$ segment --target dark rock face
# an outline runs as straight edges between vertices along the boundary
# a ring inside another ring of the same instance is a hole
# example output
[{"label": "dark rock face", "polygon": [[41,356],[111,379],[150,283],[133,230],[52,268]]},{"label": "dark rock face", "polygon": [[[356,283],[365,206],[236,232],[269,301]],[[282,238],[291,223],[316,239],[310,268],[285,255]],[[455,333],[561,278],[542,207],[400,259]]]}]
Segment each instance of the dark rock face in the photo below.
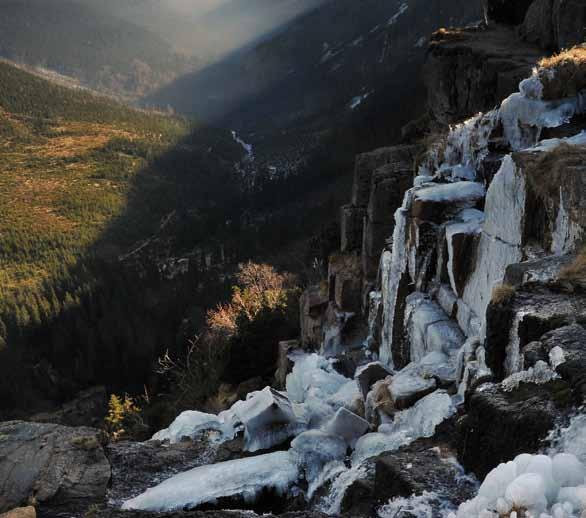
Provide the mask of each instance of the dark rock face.
[{"label": "dark rock face", "polygon": [[81,392],[75,399],[67,403],[59,410],[54,412],[37,414],[28,419],[34,422],[59,424],[67,426],[84,426],[89,425],[97,427],[101,425],[107,413],[108,401],[106,390],[104,386],[98,386]]},{"label": "dark rock face", "polygon": [[59,425],[13,421],[0,423],[0,511],[5,511],[33,500],[42,508],[80,509],[104,499],[111,472],[110,465],[104,453],[101,432],[90,428],[72,428]]},{"label": "dark rock face", "polygon": [[483,0],[485,12],[488,19],[500,23],[512,25],[519,25],[524,21],[526,14],[531,5],[534,0]]},{"label": "dark rock face", "polygon": [[[509,95],[517,91],[519,82],[530,75],[533,67],[542,56],[542,52],[535,46],[520,42],[514,28],[503,26],[490,26],[485,29],[469,29],[436,33],[431,43],[424,71],[424,77],[428,92],[428,107],[433,118],[444,125],[459,122],[479,112],[484,112],[493,108]],[[513,4],[518,2],[507,2]]]},{"label": "dark rock face", "polygon": [[309,286],[303,293],[300,299],[300,307],[301,341],[302,346],[317,346],[321,343],[326,311],[328,304],[328,297],[324,290],[319,286]]},{"label": "dark rock face", "polygon": [[545,352],[548,353],[555,347],[561,347],[564,352],[565,361],[555,369],[561,377],[568,382],[578,397],[583,401],[586,396],[586,331],[582,325],[574,324],[569,326],[563,327],[550,332],[541,337],[540,342]]},{"label": "dark rock face", "polygon": [[543,287],[535,286],[527,286],[517,291],[513,300],[507,304],[503,305],[490,303],[487,312],[486,361],[496,378],[500,380],[506,376],[504,366],[506,355],[506,349],[511,339],[511,327],[516,315],[522,315],[517,331],[520,351],[522,354],[526,345],[540,339],[547,332],[578,322],[586,322],[586,297],[579,293],[573,293],[555,292]]},{"label": "dark rock face", "polygon": [[560,50],[568,48],[583,42],[585,35],[586,7],[581,0],[535,0],[530,7],[520,28],[520,35],[526,41],[538,44],[542,49]]},{"label": "dark rock face", "polygon": [[361,283],[362,279],[360,263],[360,257],[355,254],[340,254],[330,257],[328,276],[330,280],[329,300],[335,303],[336,307],[342,311],[355,312],[359,312],[361,305]]},{"label": "dark rock face", "polygon": [[447,458],[442,456],[438,449],[423,448],[417,444],[392,453],[378,457],[376,463],[375,486],[374,492],[376,499],[380,502],[385,502],[392,498],[399,497],[408,497],[412,495],[420,495],[426,491],[436,493],[446,498],[455,506],[471,498],[475,492],[475,485],[473,480],[463,475],[456,465]]},{"label": "dark rock face", "polygon": [[525,41],[537,44],[542,48],[546,49],[555,48],[553,20],[553,10],[554,0],[535,0],[528,10],[524,21],[520,29],[520,35]]},{"label": "dark rock face", "polygon": [[375,170],[371,178],[370,193],[364,223],[364,231],[362,249],[363,269],[366,279],[372,279],[376,277],[381,250],[385,247],[385,240],[392,236],[394,225],[394,213],[402,205],[404,194],[412,185],[413,179],[413,164],[416,150],[415,146],[398,146],[393,148],[387,164]]},{"label": "dark rock face", "polygon": [[367,395],[374,383],[391,375],[391,373],[379,362],[373,362],[362,369],[356,378],[359,387],[364,399],[366,400]]},{"label": "dark rock face", "polygon": [[568,384],[560,379],[543,385],[522,384],[513,392],[504,392],[500,385],[486,384],[480,387],[468,397],[466,402],[467,414],[460,423],[460,440],[458,446],[458,456],[466,471],[471,471],[479,478],[484,478],[488,472],[499,464],[510,460],[520,453],[537,451],[553,427],[557,418],[561,416],[568,401]]}]

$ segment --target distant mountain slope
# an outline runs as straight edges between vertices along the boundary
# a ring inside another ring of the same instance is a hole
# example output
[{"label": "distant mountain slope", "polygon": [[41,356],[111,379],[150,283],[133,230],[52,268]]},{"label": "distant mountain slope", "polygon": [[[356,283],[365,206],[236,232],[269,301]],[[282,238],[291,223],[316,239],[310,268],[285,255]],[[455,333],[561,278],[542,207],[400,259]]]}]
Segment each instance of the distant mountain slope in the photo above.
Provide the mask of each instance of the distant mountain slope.
[{"label": "distant mountain slope", "polygon": [[145,27],[170,43],[178,50],[197,57],[202,62],[213,61],[264,36],[300,14],[308,11],[329,0],[74,0],[103,12]]},{"label": "distant mountain slope", "polygon": [[33,66],[45,67],[78,80],[83,84],[99,90],[132,98],[144,95],[190,69],[193,63],[175,52],[171,45],[154,32],[135,24],[94,9],[87,5],[68,0],[3,0],[0,4],[0,57]]},{"label": "distant mountain slope", "polygon": [[461,25],[481,17],[479,6],[466,0],[334,0],[295,20],[284,29],[265,41],[204,70],[181,78],[145,99],[146,104],[165,105],[169,104],[181,112],[193,114],[212,120],[227,121],[252,131],[277,121],[280,126],[286,126],[295,121],[358,105],[375,92],[404,77],[398,77],[404,64],[421,64],[425,50],[426,39],[433,30],[446,25]]},{"label": "distant mountain slope", "polygon": [[[182,119],[138,111],[83,90],[61,87],[5,62],[0,62],[0,281],[0,418],[14,406],[32,409],[33,402],[71,396],[71,389],[93,382],[121,385],[143,384],[163,346],[172,348],[187,307],[217,303],[213,274],[202,277],[195,261],[175,284],[162,274],[163,262],[204,247],[225,217],[234,217],[224,210],[240,192],[234,165],[241,157],[243,151],[228,132],[202,127],[193,128]],[[157,241],[151,237],[158,236],[158,246],[150,246],[151,257],[141,257],[138,266],[119,259],[144,244]]]}]

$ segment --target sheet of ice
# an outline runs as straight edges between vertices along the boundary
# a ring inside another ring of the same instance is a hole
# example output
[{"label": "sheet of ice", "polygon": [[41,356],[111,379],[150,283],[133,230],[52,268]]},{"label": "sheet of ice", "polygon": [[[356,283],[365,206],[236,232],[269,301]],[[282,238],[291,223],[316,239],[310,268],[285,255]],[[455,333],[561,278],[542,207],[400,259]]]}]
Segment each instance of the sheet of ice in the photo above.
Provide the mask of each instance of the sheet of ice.
[{"label": "sheet of ice", "polygon": [[434,433],[437,426],[455,413],[455,408],[449,395],[444,391],[439,390],[419,400],[412,408],[396,413],[393,423],[381,425],[378,432],[367,434],[358,440],[351,460],[354,466],[369,458],[388,451],[393,451],[421,437],[431,437]]},{"label": "sheet of ice", "polygon": [[219,499],[233,497],[241,498],[252,503],[259,493],[266,489],[271,489],[283,494],[298,480],[299,472],[296,455],[281,451],[263,455],[198,467],[175,476],[125,503],[122,509],[129,510],[134,509],[158,512],[195,508],[206,503],[213,503]]},{"label": "sheet of ice", "polygon": [[337,476],[332,476],[329,478],[333,481],[326,497],[316,505],[317,510],[321,511],[327,514],[336,515],[340,513],[342,501],[348,488],[356,481],[367,477],[369,469],[367,465],[362,464],[348,469],[345,465],[342,471],[339,465],[333,467]]},{"label": "sheet of ice", "polygon": [[513,509],[522,510],[532,516],[543,518],[577,518],[586,507],[586,488],[584,484],[586,471],[581,461],[572,454],[563,453],[552,456],[521,454],[512,461],[501,464],[489,473],[480,487],[476,497],[460,506],[457,512],[449,516],[460,518],[481,518],[508,515]]},{"label": "sheet of ice", "polygon": [[301,434],[294,439],[291,444],[291,452],[297,455],[297,461],[301,468],[308,483],[316,481],[322,472],[325,466],[335,461],[343,460],[346,454],[347,444],[343,438],[320,431],[316,430],[311,430]]},{"label": "sheet of ice", "polygon": [[196,411],[185,411],[180,414],[171,424],[168,428],[161,430],[153,435],[152,440],[167,441],[171,443],[178,443],[185,437],[193,439],[199,435],[208,432],[217,432],[215,439],[220,441],[232,439],[235,432],[234,428],[229,422],[225,422],[215,415]]},{"label": "sheet of ice", "polygon": [[583,235],[583,228],[576,222],[572,221],[564,205],[562,188],[560,185],[560,196],[558,212],[554,228],[552,234],[552,238],[551,251],[556,254],[560,255],[575,251],[575,250]]},{"label": "sheet of ice", "polygon": [[561,424],[553,430],[548,438],[551,448],[549,453],[552,454],[563,452],[575,455],[580,461],[586,464],[586,413],[584,413],[584,408],[581,408],[576,415],[573,416],[567,424]]},{"label": "sheet of ice", "polygon": [[463,301],[481,320],[480,334],[484,335],[484,328],[486,309],[490,300],[494,286],[502,281],[507,266],[521,261],[523,257],[521,247],[523,239],[523,225],[525,205],[525,180],[518,170],[511,156],[507,156],[489,187],[486,198],[484,225],[477,251],[477,261],[464,290]]},{"label": "sheet of ice", "polygon": [[229,411],[235,415],[244,427],[244,449],[251,452],[268,449],[281,443],[305,429],[305,423],[299,422],[289,399],[283,394],[269,387],[267,387],[261,391],[250,393],[245,401],[237,401]]},{"label": "sheet of ice", "polygon": [[564,350],[559,346],[556,346],[550,350],[549,355],[549,362],[553,369],[557,369],[558,366],[562,364],[566,361]]},{"label": "sheet of ice", "polygon": [[583,130],[579,133],[571,137],[548,139],[541,140],[536,146],[530,149],[530,151],[537,152],[545,152],[550,151],[554,149],[558,146],[563,143],[569,145],[586,145],[586,131]]},{"label": "sheet of ice", "polygon": [[402,207],[395,212],[395,224],[392,245],[392,253],[384,252],[381,266],[381,278],[383,313],[380,353],[380,361],[392,370],[394,366],[392,349],[393,343],[393,332],[397,299],[400,282],[406,271],[408,262],[406,246],[406,236],[408,216],[408,212],[411,206],[413,190],[409,190],[405,194]]}]

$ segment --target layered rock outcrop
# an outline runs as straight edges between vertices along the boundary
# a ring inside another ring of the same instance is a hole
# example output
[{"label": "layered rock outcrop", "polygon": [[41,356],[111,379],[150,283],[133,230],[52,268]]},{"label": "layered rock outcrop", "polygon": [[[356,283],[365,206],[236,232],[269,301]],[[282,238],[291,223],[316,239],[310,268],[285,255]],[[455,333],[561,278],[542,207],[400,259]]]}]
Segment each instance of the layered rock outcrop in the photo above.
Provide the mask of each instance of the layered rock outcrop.
[{"label": "layered rock outcrop", "polygon": [[12,421],[0,424],[0,511],[7,511],[17,506],[29,503],[53,509],[85,509],[89,504],[103,502],[111,474],[110,465],[103,450],[101,432],[90,428],[73,428],[52,424],[29,423],[20,421]]}]

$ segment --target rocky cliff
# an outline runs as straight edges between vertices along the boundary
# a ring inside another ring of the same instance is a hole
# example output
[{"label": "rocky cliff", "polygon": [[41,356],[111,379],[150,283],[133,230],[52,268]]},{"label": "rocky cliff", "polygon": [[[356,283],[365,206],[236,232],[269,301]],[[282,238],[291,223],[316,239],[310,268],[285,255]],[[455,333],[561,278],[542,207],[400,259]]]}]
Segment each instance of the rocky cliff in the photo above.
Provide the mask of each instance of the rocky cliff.
[{"label": "rocky cliff", "polygon": [[[575,518],[585,512],[586,447],[583,401],[586,383],[586,259],[584,253],[586,218],[586,47],[577,25],[584,13],[580,2],[488,0],[485,7],[488,23],[473,28],[441,30],[431,40],[425,72],[429,91],[426,137],[357,156],[351,202],[341,209],[341,248],[330,259],[327,280],[306,290],[301,299],[301,340],[280,342],[276,387],[253,392],[218,415],[188,410],[147,443],[106,448],[113,470],[110,507],[95,512],[104,516],[152,516],[165,511],[177,516],[210,509],[253,509],[260,513],[300,512],[304,516],[334,515],[395,517],[508,518]],[[0,437],[0,474],[3,444],[12,444],[26,427],[12,423]],[[563,45],[575,46],[553,57],[546,51]],[[20,494],[2,507],[27,503]],[[530,37],[540,29],[552,39]]]}]

